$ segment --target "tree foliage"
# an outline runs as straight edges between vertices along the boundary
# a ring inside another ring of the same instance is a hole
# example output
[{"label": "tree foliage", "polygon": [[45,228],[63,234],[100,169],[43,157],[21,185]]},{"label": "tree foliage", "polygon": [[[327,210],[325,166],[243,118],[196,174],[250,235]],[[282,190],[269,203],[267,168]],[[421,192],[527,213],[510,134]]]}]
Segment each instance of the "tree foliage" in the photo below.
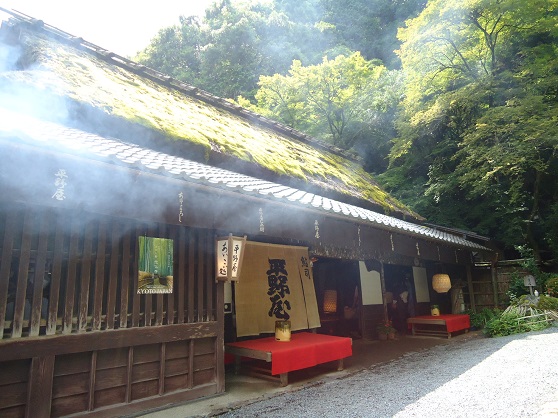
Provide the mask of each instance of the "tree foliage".
[{"label": "tree foliage", "polygon": [[[386,163],[383,159],[389,151],[389,142],[393,133],[392,120],[402,87],[400,73],[394,70],[390,71],[378,62],[367,61],[357,52],[348,56],[340,55],[331,61],[325,56],[320,64],[304,67],[300,61],[294,61],[287,75],[260,76],[259,89],[255,96],[257,103],[254,110],[294,128],[303,131],[343,149],[358,149],[364,154],[374,155],[376,159],[367,159],[372,172],[385,169]],[[240,99],[239,104],[249,106],[246,100]],[[370,151],[375,146],[375,152]]]},{"label": "tree foliage", "polygon": [[452,218],[443,220],[457,225],[464,223],[480,232],[495,236],[508,246],[524,241],[537,251],[545,236],[548,244],[556,246],[556,239],[543,232],[550,219],[556,220],[556,148],[558,144],[556,121],[558,116],[556,90],[557,73],[556,26],[556,1],[485,0],[451,1],[433,0],[418,17],[409,21],[399,35],[403,42],[400,53],[406,77],[406,90],[398,123],[399,133],[391,152],[392,171],[385,176],[387,184],[398,187],[398,178],[418,174],[423,179],[414,192],[424,197],[425,216],[435,221],[440,220],[438,209],[451,208]]}]

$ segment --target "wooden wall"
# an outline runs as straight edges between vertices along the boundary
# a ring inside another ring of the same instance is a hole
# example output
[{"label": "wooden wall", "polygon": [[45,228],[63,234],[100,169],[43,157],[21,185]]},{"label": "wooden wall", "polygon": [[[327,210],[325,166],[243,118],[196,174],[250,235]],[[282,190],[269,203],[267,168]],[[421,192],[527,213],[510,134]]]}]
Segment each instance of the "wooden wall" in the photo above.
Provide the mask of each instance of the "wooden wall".
[{"label": "wooden wall", "polygon": [[[213,231],[94,215],[84,211],[67,211],[0,203],[0,413],[1,417],[38,416],[63,416],[73,414],[112,415],[200,397],[224,391],[223,340],[223,287],[214,283]],[[173,292],[168,294],[137,294],[137,244],[139,235],[174,239]]]}]

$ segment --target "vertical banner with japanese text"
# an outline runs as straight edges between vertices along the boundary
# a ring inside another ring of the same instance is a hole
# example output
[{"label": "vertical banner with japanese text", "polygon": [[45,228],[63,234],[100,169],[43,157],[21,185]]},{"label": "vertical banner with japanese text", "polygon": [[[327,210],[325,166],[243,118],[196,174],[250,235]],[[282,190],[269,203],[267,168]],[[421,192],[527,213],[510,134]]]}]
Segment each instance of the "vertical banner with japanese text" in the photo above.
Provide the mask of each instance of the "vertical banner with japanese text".
[{"label": "vertical banner with japanese text", "polygon": [[275,320],[290,320],[292,331],[320,327],[318,310],[312,272],[306,247],[298,247],[247,242],[241,276],[241,280],[235,284],[235,297],[237,328],[237,336],[248,336],[275,332]]},{"label": "vertical banner with japanese text", "polygon": [[139,256],[138,261],[138,288],[137,293],[143,294],[146,293],[172,293],[173,285],[173,240],[169,239],[140,236],[138,239]]}]

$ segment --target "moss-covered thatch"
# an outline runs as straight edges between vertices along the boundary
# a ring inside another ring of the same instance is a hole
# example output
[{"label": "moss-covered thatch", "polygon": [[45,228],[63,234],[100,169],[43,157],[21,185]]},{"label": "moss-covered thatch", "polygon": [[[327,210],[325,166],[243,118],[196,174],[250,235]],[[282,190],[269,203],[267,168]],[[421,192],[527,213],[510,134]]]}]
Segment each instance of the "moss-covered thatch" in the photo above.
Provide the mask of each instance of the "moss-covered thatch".
[{"label": "moss-covered thatch", "polygon": [[387,213],[416,217],[409,209],[383,191],[357,161],[292,136],[287,135],[223,108],[199,99],[183,90],[154,81],[136,69],[116,65],[111,60],[74,46],[51,39],[46,34],[24,31],[20,37],[23,47],[22,64],[23,70],[0,73],[4,83],[8,82],[34,89],[41,89],[55,96],[66,97],[101,111],[108,115],[141,125],[156,132],[164,141],[186,141],[207,149],[206,156],[215,151],[254,164],[278,175],[301,180],[324,191],[339,193],[383,207]]}]

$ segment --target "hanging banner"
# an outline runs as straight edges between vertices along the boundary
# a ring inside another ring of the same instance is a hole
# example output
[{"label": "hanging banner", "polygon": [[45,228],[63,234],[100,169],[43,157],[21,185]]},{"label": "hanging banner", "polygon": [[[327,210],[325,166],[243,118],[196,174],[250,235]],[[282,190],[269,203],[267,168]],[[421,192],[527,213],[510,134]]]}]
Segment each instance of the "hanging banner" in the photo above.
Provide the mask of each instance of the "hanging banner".
[{"label": "hanging banner", "polygon": [[138,288],[137,293],[141,294],[154,293],[172,293],[173,285],[173,240],[168,239],[140,236],[138,244],[139,252],[138,279]]},{"label": "hanging banner", "polygon": [[290,320],[292,331],[319,327],[320,323],[312,272],[309,262],[308,251],[307,247],[298,247],[246,242],[244,261],[240,280],[235,285],[235,300],[238,337],[256,335],[275,332],[275,320]]}]

